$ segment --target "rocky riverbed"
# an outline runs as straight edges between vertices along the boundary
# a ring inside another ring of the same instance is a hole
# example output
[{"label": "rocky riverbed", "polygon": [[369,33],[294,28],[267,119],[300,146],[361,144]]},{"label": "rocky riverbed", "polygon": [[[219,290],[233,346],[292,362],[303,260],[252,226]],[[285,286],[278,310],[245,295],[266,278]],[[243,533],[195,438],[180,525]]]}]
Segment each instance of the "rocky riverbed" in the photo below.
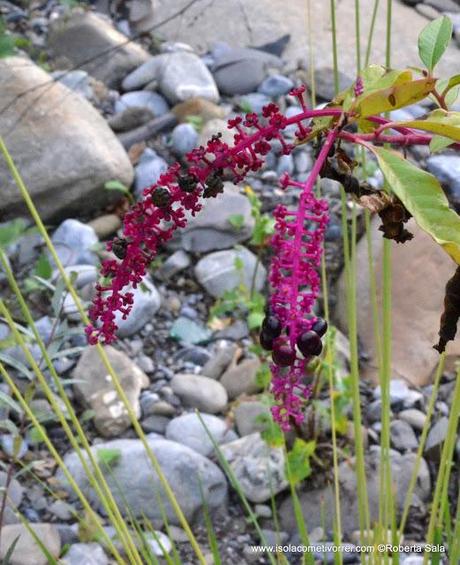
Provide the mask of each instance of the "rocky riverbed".
[{"label": "rocky riverbed", "polygon": [[[125,209],[172,163],[219,132],[228,137],[226,119],[242,111],[258,112],[273,100],[290,116],[299,110],[288,93],[295,86],[309,81],[303,19],[298,17],[300,2],[283,3],[284,22],[280,22],[280,2],[212,2],[203,9],[201,1],[182,12],[184,1],[155,2],[134,0],[124,3],[98,1],[71,9],[62,2],[0,2],[0,12],[17,45],[15,54],[0,60],[0,131],[49,230],[59,256],[84,303],[91,303],[100,259],[108,255],[104,243],[120,230]],[[259,262],[253,242],[254,210],[246,189],[227,182],[224,194],[212,201],[160,254],[143,286],[136,289],[133,313],[119,323],[118,342],[106,351],[134,411],[183,509],[212,561],[207,534],[202,522],[203,500],[216,516],[216,532],[224,563],[266,563],[266,559],[250,552],[257,538],[218,459],[196,409],[231,466],[270,543],[299,543],[281,449],[269,447],[260,436],[270,408],[261,381],[261,360],[253,353],[255,335],[248,326],[245,304],[212,317],[217,302],[241,284],[265,294],[268,248]],[[151,520],[166,548],[171,548],[156,498],[159,488],[154,472],[94,348],[87,345],[76,304],[64,291],[56,301],[59,276],[38,232],[27,230],[7,247],[8,258],[26,293],[42,338],[53,352],[55,367],[82,422],[95,454],[104,450],[118,453],[109,481],[119,504]],[[391,393],[391,458],[399,510],[402,506],[426,414],[437,357],[433,351],[445,283],[452,267],[431,241],[419,233],[413,242],[394,250],[394,344]],[[82,510],[43,444],[27,430],[23,432],[19,459],[34,470],[44,485],[21,475],[13,480],[3,521],[0,556],[20,533],[14,564],[47,563],[13,511],[17,505],[55,557],[68,545],[61,563],[69,565],[109,564],[104,546],[82,537],[76,516]],[[377,517],[379,489],[377,476],[381,421],[381,404],[372,334],[366,241],[358,244],[359,337],[363,379],[361,390],[371,518]],[[318,440],[318,459],[299,494],[311,541],[332,542],[333,511],[330,425],[327,420],[328,398],[325,392],[314,402],[321,408],[308,414],[302,435]],[[458,341],[450,350],[419,475],[406,532],[406,542],[422,543],[440,448],[445,437],[454,381],[453,362],[460,352]],[[327,179],[320,184],[331,210],[331,221],[326,234],[326,256],[333,323],[337,324],[337,377],[347,388],[350,357],[346,324],[346,292],[343,273],[340,185]],[[265,167],[246,181],[267,214],[280,202],[293,205],[299,200],[296,189],[280,190],[277,178],[286,171],[300,181],[306,180],[314,159],[313,148],[302,144],[290,155],[268,154]],[[452,13],[459,42],[460,4],[457,0],[413,2],[395,3],[394,24],[402,55],[395,50],[394,61],[412,64],[417,33],[428,19],[442,12]],[[81,489],[106,520],[79,461],[45,399],[38,392],[31,402]],[[422,148],[409,155],[440,178],[454,208],[460,210],[460,157],[447,152],[430,157]],[[326,8],[315,10],[317,103],[334,96]],[[358,543],[358,515],[353,457],[340,462],[344,541]],[[31,225],[18,191],[1,160],[2,194],[0,236],[22,216]],[[8,326],[0,320],[1,356],[23,391],[31,369],[20,348],[13,344]],[[183,563],[194,563],[193,552],[171,509],[167,508],[171,537],[178,545]],[[342,87],[355,79],[349,35],[343,45]],[[14,437],[6,428],[0,437],[2,467],[8,470]],[[26,326],[1,271],[0,291],[21,326]],[[454,38],[441,71],[449,72],[457,63],[460,52]],[[353,445],[352,425],[346,425],[338,441],[347,453]],[[422,115],[428,108],[419,104],[394,114],[395,119]],[[375,225],[374,260],[379,264],[382,238]],[[29,350],[38,364],[44,360],[32,337]],[[270,507],[271,492],[276,496],[280,533]],[[7,405],[1,404],[2,420],[18,418]],[[340,20],[347,17],[350,2],[338,2]],[[379,24],[375,44],[376,62],[380,62]],[[364,231],[364,215],[358,210],[358,234]],[[373,170],[370,181],[378,187],[383,179]],[[332,564],[333,554],[315,556]],[[45,485],[59,491],[59,498],[52,497]],[[406,558],[406,565],[420,563],[415,556]],[[351,553],[349,563],[360,562],[357,554]],[[349,402],[343,416],[351,422]],[[6,471],[0,471],[0,482],[5,485]],[[9,395],[8,387],[1,382],[2,394]],[[404,23],[408,13],[415,25]],[[215,25],[224,18],[229,26]]]}]

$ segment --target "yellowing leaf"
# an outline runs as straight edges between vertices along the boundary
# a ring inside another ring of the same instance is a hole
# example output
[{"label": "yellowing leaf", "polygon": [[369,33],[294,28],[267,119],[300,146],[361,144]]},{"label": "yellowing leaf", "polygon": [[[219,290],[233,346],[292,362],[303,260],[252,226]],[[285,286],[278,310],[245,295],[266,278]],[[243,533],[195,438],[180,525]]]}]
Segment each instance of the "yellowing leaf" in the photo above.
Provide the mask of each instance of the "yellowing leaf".
[{"label": "yellowing leaf", "polygon": [[382,113],[400,108],[417,102],[425,98],[433,91],[436,81],[434,78],[425,78],[413,81],[403,82],[389,87],[376,90],[368,94],[364,94],[356,101],[355,108],[355,114],[361,118]]},{"label": "yellowing leaf", "polygon": [[456,141],[460,141],[460,112],[447,111],[442,109],[437,109],[430,113],[429,115],[422,119],[398,122],[398,125],[431,132],[441,136],[449,138]]},{"label": "yellowing leaf", "polygon": [[418,225],[434,239],[452,258],[456,263],[460,265],[460,216],[449,207],[448,201],[437,179],[432,175],[418,168],[394,151],[382,148],[372,147],[382,171],[388,184],[414,218]]}]

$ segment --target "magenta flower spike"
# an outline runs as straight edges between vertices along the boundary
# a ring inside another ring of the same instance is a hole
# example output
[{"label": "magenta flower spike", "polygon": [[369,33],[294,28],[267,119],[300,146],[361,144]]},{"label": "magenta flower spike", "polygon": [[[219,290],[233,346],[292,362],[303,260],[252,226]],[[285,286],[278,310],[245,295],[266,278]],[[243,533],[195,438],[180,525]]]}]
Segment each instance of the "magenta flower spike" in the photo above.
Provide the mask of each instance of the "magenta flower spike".
[{"label": "magenta flower spike", "polygon": [[[304,383],[309,358],[299,354],[296,345],[300,336],[311,329],[317,320],[310,313],[320,291],[320,278],[318,272],[322,254],[324,235],[329,219],[327,201],[316,197],[314,187],[325,160],[338,135],[337,130],[332,130],[329,134],[306,182],[300,183],[292,180],[287,176],[283,177],[282,186],[293,186],[301,189],[300,201],[297,209],[290,212],[285,206],[278,206],[275,212],[275,233],[271,241],[274,253],[270,270],[269,279],[272,290],[270,302],[270,311],[280,322],[286,333],[286,337],[278,337],[274,344],[273,362],[271,366],[272,376],[272,391],[277,403],[272,409],[273,417],[285,430],[289,429],[292,421],[297,424],[303,422],[303,407],[311,392],[309,385]],[[288,366],[279,362],[277,350],[288,345],[294,355]]]}]

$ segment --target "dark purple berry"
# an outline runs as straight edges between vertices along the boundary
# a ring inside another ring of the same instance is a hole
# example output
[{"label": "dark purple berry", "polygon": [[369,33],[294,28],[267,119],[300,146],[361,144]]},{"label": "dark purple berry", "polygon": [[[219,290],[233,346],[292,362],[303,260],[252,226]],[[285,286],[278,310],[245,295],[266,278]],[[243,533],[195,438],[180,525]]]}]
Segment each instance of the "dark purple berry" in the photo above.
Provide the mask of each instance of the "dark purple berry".
[{"label": "dark purple berry", "polygon": [[272,350],[273,346],[273,338],[269,336],[268,337],[264,331],[262,331],[259,338],[260,344],[264,349],[268,351]]},{"label": "dark purple berry", "polygon": [[312,331],[316,332],[321,338],[325,334],[328,328],[328,324],[327,324],[326,320],[323,319],[319,317],[312,327]]},{"label": "dark purple berry", "polygon": [[272,315],[268,315],[270,316],[265,317],[262,323],[262,329],[265,334],[273,339],[279,337],[281,333],[282,329],[281,323],[279,319]]},{"label": "dark purple berry", "polygon": [[153,204],[161,208],[164,208],[170,205],[171,199],[171,195],[168,189],[160,186],[156,188],[153,192],[151,197]]},{"label": "dark purple berry", "polygon": [[300,335],[297,340],[297,345],[301,353],[306,357],[312,356],[316,356],[320,354],[322,350],[322,344],[321,339],[318,334],[314,331],[309,331]]},{"label": "dark purple berry", "polygon": [[116,257],[123,260],[126,256],[127,249],[129,242],[125,239],[117,237],[113,239],[112,244],[112,252],[114,253]]},{"label": "dark purple berry", "polygon": [[273,345],[273,351],[272,356],[273,362],[277,365],[285,367],[292,365],[296,359],[296,355],[295,351],[288,342],[276,340]]}]

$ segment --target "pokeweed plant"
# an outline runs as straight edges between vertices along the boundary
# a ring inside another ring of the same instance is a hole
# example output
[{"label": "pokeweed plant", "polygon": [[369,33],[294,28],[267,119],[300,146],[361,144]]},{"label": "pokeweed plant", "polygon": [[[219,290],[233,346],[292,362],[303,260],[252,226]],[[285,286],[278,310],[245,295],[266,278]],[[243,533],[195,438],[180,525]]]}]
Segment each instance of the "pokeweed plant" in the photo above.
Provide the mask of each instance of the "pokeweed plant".
[{"label": "pokeweed plant", "polygon": [[[315,193],[317,178],[326,177],[339,181],[347,194],[362,206],[380,215],[382,236],[402,244],[414,238],[405,225],[411,217],[460,265],[460,216],[451,208],[438,180],[406,159],[404,151],[412,145],[428,145],[433,152],[446,147],[460,149],[460,112],[448,110],[459,91],[460,74],[441,81],[433,72],[445,50],[452,34],[452,24],[446,16],[429,23],[419,37],[419,55],[425,67],[398,70],[372,65],[362,70],[352,86],[340,93],[323,108],[307,108],[304,85],[290,91],[300,107],[297,115],[287,118],[273,102],[263,108],[261,116],[251,113],[229,119],[228,128],[234,132],[234,145],[228,146],[218,134],[186,156],[186,167],[174,163],[125,215],[123,235],[107,243],[115,258],[104,261],[101,268],[102,280],[96,287],[96,295],[89,313],[93,323],[86,328],[89,343],[112,343],[116,338],[116,314],[128,317],[133,305],[133,288],[140,284],[159,248],[171,238],[175,229],[185,227],[188,216],[199,213],[208,198],[214,198],[224,191],[224,180],[241,183],[248,174],[261,169],[274,144],[280,146],[282,154],[289,154],[297,144],[313,143],[317,148],[315,162],[307,180],[300,183],[284,173],[280,179],[281,188],[293,187],[299,190],[298,205],[294,210],[278,204],[273,213],[275,223],[271,243],[273,253],[269,275],[271,294],[260,336],[260,344],[271,353],[272,390],[276,402],[272,410],[275,419],[285,431],[303,420],[305,403],[312,392],[307,369],[311,359],[321,353],[323,336],[327,330],[327,322],[311,313],[320,290],[319,269],[322,257],[324,236],[329,216],[327,202]],[[460,310],[460,266],[446,286],[445,308],[441,318],[437,350],[443,352],[448,341],[454,339]],[[355,178],[357,163],[350,155],[349,146],[361,146],[373,156],[385,179],[385,187],[379,190]],[[407,121],[394,121],[382,116],[388,112],[420,102],[428,98],[438,106],[423,117]],[[295,142],[289,142],[284,136],[287,126],[295,126]]]}]

